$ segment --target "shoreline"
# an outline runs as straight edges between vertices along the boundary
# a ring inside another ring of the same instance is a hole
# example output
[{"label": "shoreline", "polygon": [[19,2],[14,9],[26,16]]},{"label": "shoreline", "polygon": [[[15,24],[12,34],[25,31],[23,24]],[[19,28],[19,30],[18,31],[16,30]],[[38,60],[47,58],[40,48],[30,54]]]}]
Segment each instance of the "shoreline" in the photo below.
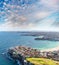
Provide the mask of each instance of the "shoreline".
[{"label": "shoreline", "polygon": [[26,64],[24,65],[32,65],[32,63],[30,61],[28,62],[27,58],[41,58],[39,59],[44,58],[45,59],[46,58],[50,60],[51,59],[55,61],[59,61],[59,46],[51,49],[46,49],[42,50],[36,49],[30,47],[22,46],[15,46],[17,47],[10,48],[7,53],[12,59],[16,60],[18,64],[21,63],[22,65]]},{"label": "shoreline", "polygon": [[[56,47],[47,49],[42,49],[42,50],[38,48],[32,48],[35,49],[40,50],[42,52],[47,52],[51,51],[49,52],[58,51],[59,50],[59,46]],[[15,48],[13,47],[9,48],[11,49]],[[15,46],[17,48],[20,46]],[[27,48],[29,47],[23,46]]]},{"label": "shoreline", "polygon": [[59,50],[59,46],[56,46],[58,47],[48,49],[40,50],[42,52],[48,52],[51,51],[49,52],[58,51]]}]

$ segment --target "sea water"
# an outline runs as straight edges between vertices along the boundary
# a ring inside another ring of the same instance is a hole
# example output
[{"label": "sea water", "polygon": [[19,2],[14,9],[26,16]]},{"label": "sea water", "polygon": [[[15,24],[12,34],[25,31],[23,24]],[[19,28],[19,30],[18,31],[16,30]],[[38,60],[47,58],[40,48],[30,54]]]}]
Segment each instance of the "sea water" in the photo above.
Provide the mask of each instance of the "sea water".
[{"label": "sea water", "polygon": [[0,65],[18,65],[16,63],[8,59],[4,54],[5,53],[6,53],[8,48],[20,45],[27,46],[34,48],[40,49],[40,50],[52,48],[59,46],[59,41],[55,41],[41,40],[35,40],[35,36],[26,36],[20,35],[24,33],[20,32],[0,32]]}]

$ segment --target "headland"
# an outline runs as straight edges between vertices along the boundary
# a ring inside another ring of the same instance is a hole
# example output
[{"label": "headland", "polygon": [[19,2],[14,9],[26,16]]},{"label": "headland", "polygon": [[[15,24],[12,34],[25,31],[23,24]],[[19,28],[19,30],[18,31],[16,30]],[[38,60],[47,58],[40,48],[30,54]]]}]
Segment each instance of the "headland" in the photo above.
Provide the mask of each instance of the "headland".
[{"label": "headland", "polygon": [[[46,51],[44,50],[44,51],[41,51],[37,49],[34,49],[30,47],[26,47],[26,46],[16,46],[16,47],[12,47],[12,48],[8,49],[8,53],[7,54],[9,55],[9,57],[11,57],[13,60],[17,61],[18,64],[21,63],[21,65],[44,65],[45,64],[45,65],[59,65],[59,50],[56,49],[56,50],[55,49],[51,51],[50,50],[46,50]],[[47,62],[52,62],[52,64],[50,63],[50,64],[47,64],[47,63],[46,64],[44,60],[46,60]],[[36,61],[38,61],[40,59],[42,60],[42,63],[39,61],[38,64],[37,63]],[[33,60],[35,60],[34,62]],[[59,49],[59,48],[58,49]],[[52,59],[52,60],[51,60]],[[35,63],[36,62],[36,63]],[[43,62],[44,62],[44,63]],[[43,63],[43,64],[42,64]],[[53,64],[54,63],[54,64]]]}]

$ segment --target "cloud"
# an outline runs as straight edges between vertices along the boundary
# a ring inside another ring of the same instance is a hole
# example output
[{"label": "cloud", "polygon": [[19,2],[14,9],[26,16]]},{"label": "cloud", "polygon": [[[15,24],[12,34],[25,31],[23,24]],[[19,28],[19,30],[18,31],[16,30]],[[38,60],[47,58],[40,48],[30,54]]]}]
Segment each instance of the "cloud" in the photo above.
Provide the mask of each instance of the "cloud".
[{"label": "cloud", "polygon": [[[7,30],[42,30],[40,29],[45,30],[51,30],[56,29],[58,23],[58,26],[59,26],[59,19],[58,21],[57,19],[59,16],[57,13],[56,15],[57,11],[59,14],[58,10],[59,12],[59,2],[58,4],[59,0],[16,0],[18,1],[14,0],[11,1],[5,0],[4,4],[3,2],[3,6],[2,9],[1,7],[2,11],[0,11],[0,15],[2,18],[5,17],[3,20],[4,20],[0,25],[0,29]],[[58,28],[57,29],[59,28],[59,27]]]},{"label": "cloud", "polygon": [[42,12],[38,12],[33,15],[38,19],[44,19],[46,17],[50,16],[52,12],[44,11],[40,11]]},{"label": "cloud", "polygon": [[57,27],[55,28],[59,28],[59,16],[57,16],[57,17],[53,23],[52,26]]},{"label": "cloud", "polygon": [[[59,6],[58,7],[59,3],[58,4],[59,0],[41,0],[41,2],[44,6],[49,8],[53,10],[54,10],[57,9]],[[55,9],[54,9],[54,8],[55,8]]]}]

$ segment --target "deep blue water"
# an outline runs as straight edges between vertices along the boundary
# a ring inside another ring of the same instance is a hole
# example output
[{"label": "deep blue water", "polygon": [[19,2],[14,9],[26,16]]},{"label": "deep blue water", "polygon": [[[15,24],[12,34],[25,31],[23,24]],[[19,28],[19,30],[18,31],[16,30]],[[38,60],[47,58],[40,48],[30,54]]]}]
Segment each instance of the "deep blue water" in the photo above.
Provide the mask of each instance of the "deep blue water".
[{"label": "deep blue water", "polygon": [[53,48],[59,45],[59,41],[50,41],[46,40],[42,40],[38,41],[33,39],[36,37],[32,36],[21,36],[22,33],[17,32],[19,33],[15,32],[0,32],[0,65],[18,65],[12,61],[11,61],[4,56],[6,55],[2,55],[2,53],[6,53],[6,52],[8,48],[20,45],[29,46],[34,48],[45,49],[49,48]]}]

